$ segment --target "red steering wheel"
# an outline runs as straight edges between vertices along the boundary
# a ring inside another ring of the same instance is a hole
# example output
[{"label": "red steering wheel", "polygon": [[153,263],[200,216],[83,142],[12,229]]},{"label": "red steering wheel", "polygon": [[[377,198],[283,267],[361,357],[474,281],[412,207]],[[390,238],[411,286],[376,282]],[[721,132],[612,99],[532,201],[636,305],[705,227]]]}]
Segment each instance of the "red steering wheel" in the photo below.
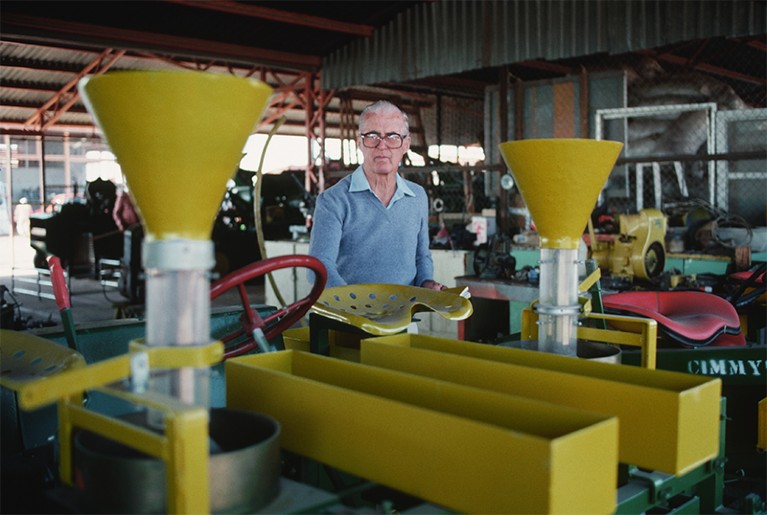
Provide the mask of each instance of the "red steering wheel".
[{"label": "red steering wheel", "polygon": [[[324,265],[316,258],[306,255],[288,255],[258,261],[237,270],[216,281],[212,284],[210,296],[211,300],[215,299],[232,288],[238,288],[244,311],[240,317],[241,328],[219,339],[225,344],[236,340],[242,340],[225,348],[224,359],[241,355],[257,348],[268,351],[266,342],[280,334],[302,318],[320,296],[326,283],[327,275]],[[315,275],[315,281],[309,295],[263,318],[252,308],[248,298],[245,283],[250,280],[276,270],[295,267],[301,267],[311,269]]]}]

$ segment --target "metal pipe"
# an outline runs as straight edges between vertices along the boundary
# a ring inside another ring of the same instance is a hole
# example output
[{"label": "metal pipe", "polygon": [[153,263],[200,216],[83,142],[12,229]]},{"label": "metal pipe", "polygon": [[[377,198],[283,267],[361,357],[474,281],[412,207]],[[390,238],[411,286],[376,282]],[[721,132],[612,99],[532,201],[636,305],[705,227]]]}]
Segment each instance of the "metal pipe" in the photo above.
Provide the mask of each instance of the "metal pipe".
[{"label": "metal pipe", "polygon": [[[213,243],[208,241],[178,239],[144,242],[144,265],[146,272],[146,308],[149,315],[146,320],[146,345],[151,346],[171,346],[204,345],[210,343],[210,271],[214,264]],[[189,404],[209,406],[209,368],[184,368],[162,371],[151,379],[151,390],[174,396]]]},{"label": "metal pipe", "polygon": [[536,309],[539,315],[538,346],[541,351],[572,356],[577,356],[577,338],[578,316],[580,311],[578,299],[578,249],[541,248],[539,289],[540,299]]}]

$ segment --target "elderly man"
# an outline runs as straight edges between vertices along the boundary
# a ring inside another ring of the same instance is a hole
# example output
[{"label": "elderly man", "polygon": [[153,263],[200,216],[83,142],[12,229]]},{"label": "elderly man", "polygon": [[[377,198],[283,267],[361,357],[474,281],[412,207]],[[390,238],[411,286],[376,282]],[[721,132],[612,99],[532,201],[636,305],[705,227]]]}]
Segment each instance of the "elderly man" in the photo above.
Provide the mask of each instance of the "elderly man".
[{"label": "elderly man", "polygon": [[363,164],[353,172],[318,196],[314,214],[309,253],[322,261],[328,272],[327,287],[351,284],[380,283],[412,285],[438,290],[446,288],[433,280],[433,264],[429,246],[428,211],[428,196],[421,186],[400,176],[398,172],[400,161],[410,147],[408,116],[389,101],[379,101],[363,109],[359,119],[358,145],[363,155]]}]

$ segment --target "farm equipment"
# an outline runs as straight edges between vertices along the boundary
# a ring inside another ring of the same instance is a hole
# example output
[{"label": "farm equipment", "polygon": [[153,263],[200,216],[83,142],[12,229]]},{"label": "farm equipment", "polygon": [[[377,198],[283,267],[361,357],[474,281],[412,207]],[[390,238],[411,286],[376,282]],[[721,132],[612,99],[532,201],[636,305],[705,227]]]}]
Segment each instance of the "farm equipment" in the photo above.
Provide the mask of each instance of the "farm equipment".
[{"label": "farm equipment", "polygon": [[[156,181],[198,169],[205,145],[192,140],[204,118],[205,132],[236,140],[214,163],[236,155],[252,121],[242,114],[260,112],[269,92],[242,79],[153,73],[107,75],[86,84],[83,91],[124,167],[146,222],[147,318],[113,345],[102,331],[89,345],[78,334],[76,350],[32,334],[2,335],[3,407],[26,418],[19,426],[25,442],[51,442],[50,417],[57,416],[56,454],[48,447],[39,460],[56,468],[43,467],[33,490],[13,492],[13,499],[29,505],[44,499],[47,511],[107,511],[316,513],[339,510],[511,513],[757,513],[765,508],[757,470],[745,469],[750,482],[725,483],[729,453],[724,444],[730,418],[757,427],[757,404],[723,394],[723,377],[703,371],[712,361],[699,361],[696,369],[662,370],[667,357],[656,349],[659,323],[652,318],[595,313],[582,295],[590,285],[578,283],[575,255],[588,213],[621,148],[618,143],[575,140],[530,140],[500,146],[541,233],[541,298],[528,310],[521,349],[406,333],[414,313],[430,309],[456,319],[471,316],[471,303],[456,292],[419,293],[418,288],[360,285],[324,289],[324,269],[309,257],[273,258],[284,265],[309,267],[319,276],[310,295],[298,306],[265,310],[251,308],[241,284],[273,268],[275,260],[249,266],[209,286],[207,275],[214,263],[209,237],[218,192],[231,168],[203,166],[205,177],[174,198],[181,205],[195,191],[195,213],[178,212],[156,193]],[[582,340],[640,349],[637,365],[610,363],[576,357]],[[243,307],[223,325],[210,313],[209,298],[230,287],[242,291]],[[183,164],[131,162],[162,137],[151,133],[157,124],[163,137],[176,132],[185,137],[162,143]],[[764,394],[764,345],[747,344],[728,352],[747,350],[759,374],[741,383]],[[287,328],[309,311],[311,327],[294,338],[310,351],[287,348]],[[150,490],[133,466],[163,462]],[[3,480],[26,459],[12,462],[3,433]],[[335,355],[347,334],[355,337],[357,352]],[[765,440],[742,434],[739,438],[756,453]],[[234,466],[231,461],[243,450],[255,451]],[[222,467],[215,458],[222,454],[233,459]],[[110,504],[115,497],[142,504]],[[262,438],[247,439],[237,427]],[[37,446],[16,450],[29,456]],[[231,131],[241,125],[240,141]]]}]

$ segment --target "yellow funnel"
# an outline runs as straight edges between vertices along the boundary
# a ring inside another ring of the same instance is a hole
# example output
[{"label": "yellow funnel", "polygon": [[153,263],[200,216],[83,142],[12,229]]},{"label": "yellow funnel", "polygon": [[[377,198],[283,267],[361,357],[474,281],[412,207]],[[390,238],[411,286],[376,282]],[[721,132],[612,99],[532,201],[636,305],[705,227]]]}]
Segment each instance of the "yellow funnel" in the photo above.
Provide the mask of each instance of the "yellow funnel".
[{"label": "yellow funnel", "polygon": [[582,235],[591,212],[623,146],[620,142],[583,139],[532,139],[501,143],[499,147],[504,159],[512,174],[534,222],[543,248],[578,249]]},{"label": "yellow funnel", "polygon": [[122,169],[145,225],[147,241],[175,239],[209,240],[213,224],[226,188],[226,182],[235,173],[245,143],[261,116],[273,89],[258,81],[233,76],[199,72],[135,71],[110,73],[80,81],[80,92],[90,112],[94,115]]}]

